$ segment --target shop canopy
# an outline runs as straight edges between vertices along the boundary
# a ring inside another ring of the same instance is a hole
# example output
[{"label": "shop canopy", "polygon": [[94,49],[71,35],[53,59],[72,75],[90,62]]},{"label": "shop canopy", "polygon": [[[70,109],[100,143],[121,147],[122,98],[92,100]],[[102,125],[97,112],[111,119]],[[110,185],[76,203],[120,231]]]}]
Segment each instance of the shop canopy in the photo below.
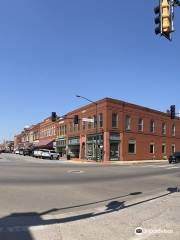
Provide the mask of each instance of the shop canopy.
[{"label": "shop canopy", "polygon": [[38,143],[34,144],[34,148],[43,148],[52,149],[53,148],[53,144],[54,140],[40,140]]}]

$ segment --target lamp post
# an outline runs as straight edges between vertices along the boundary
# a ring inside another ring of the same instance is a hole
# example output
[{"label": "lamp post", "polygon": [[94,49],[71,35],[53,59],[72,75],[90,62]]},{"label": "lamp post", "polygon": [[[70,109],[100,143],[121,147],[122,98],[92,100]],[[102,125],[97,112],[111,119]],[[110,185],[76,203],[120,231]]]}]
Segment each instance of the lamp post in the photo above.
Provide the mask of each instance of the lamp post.
[{"label": "lamp post", "polygon": [[91,103],[93,103],[96,107],[96,120],[95,118],[96,124],[96,146],[95,153],[96,161],[98,161],[98,120],[97,122],[98,116],[97,117],[98,113],[98,106],[97,102],[95,102],[83,96],[77,95],[76,96],[77,98],[81,98],[86,100]]}]

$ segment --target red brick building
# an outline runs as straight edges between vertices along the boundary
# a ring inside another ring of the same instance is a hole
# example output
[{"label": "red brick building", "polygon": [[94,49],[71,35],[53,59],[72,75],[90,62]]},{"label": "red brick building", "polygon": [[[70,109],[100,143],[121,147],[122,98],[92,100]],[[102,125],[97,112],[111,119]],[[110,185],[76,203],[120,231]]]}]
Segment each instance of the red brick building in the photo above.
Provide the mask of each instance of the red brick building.
[{"label": "red brick building", "polygon": [[[172,120],[169,115],[169,114],[140,106],[109,98],[105,98],[97,102],[98,113],[97,120],[97,130],[96,127],[96,104],[90,104],[67,114],[67,118],[58,122],[57,129],[57,144],[58,150],[71,155],[72,157],[76,157],[90,159],[95,159],[96,155],[96,134],[97,136],[97,147],[98,159],[103,161],[116,160],[143,160],[162,159],[168,157],[173,151],[180,151],[180,119],[178,118]],[[74,124],[73,120],[75,115],[78,115],[80,120],[78,124]]]},{"label": "red brick building", "polygon": [[39,124],[39,139],[35,147],[38,148],[44,148],[51,149],[55,147],[56,133],[57,126],[57,122],[53,122],[51,118],[52,117],[49,117],[47,118]]}]

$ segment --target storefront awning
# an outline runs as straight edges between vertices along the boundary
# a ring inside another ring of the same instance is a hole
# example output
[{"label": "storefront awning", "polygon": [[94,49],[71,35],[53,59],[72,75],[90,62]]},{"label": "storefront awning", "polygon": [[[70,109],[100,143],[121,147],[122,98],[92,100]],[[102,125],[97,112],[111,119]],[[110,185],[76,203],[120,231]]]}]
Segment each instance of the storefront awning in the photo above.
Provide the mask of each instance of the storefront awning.
[{"label": "storefront awning", "polygon": [[53,148],[53,144],[54,140],[40,140],[38,144],[37,142],[34,146],[34,148]]}]

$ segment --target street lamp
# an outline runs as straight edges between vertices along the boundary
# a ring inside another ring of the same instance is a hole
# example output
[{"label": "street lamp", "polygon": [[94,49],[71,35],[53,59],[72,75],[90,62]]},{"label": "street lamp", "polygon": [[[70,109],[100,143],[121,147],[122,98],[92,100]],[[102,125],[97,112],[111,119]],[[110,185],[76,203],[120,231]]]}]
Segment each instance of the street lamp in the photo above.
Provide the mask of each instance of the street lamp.
[{"label": "street lamp", "polygon": [[98,105],[97,102],[95,102],[83,96],[77,95],[76,96],[77,98],[81,98],[87,100],[89,102],[93,103],[96,107],[96,121],[95,119],[96,123],[96,147],[95,152],[96,162],[98,159],[98,120],[97,122],[98,116],[97,117],[98,111],[98,107],[97,109]]}]

